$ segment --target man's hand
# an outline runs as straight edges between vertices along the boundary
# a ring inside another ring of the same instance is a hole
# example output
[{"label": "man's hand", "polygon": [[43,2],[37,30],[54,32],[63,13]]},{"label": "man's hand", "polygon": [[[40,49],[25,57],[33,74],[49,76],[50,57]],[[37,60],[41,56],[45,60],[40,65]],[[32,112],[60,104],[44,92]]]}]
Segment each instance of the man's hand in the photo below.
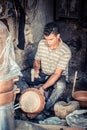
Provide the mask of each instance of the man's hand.
[{"label": "man's hand", "polygon": [[43,96],[44,94],[44,90],[42,86],[39,88],[39,92],[40,91]]}]

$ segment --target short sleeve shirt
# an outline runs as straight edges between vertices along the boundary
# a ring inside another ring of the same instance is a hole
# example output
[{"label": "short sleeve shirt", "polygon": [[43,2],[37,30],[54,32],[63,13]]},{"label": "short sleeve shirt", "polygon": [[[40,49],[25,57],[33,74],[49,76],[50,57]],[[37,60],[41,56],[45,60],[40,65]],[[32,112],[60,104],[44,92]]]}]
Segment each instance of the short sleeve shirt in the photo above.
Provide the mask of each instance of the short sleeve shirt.
[{"label": "short sleeve shirt", "polygon": [[59,45],[55,50],[51,50],[47,45],[45,40],[44,39],[40,41],[38,47],[35,57],[35,59],[40,60],[41,62],[41,66],[42,72],[48,75],[50,75],[54,73],[57,67],[62,69],[64,70],[63,74],[66,75],[68,70],[68,64],[71,57],[71,51],[67,45],[61,40]]}]

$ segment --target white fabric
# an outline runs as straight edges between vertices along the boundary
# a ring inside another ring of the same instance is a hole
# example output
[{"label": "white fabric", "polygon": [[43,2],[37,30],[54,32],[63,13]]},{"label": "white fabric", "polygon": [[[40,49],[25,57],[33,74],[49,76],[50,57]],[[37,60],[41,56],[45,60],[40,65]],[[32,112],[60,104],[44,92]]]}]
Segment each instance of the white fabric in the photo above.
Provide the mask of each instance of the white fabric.
[{"label": "white fabric", "polygon": [[[1,39],[0,48],[0,52],[1,50],[0,55],[0,81],[7,80],[11,79],[17,76],[22,76],[21,72],[19,67],[15,61],[15,56],[13,44],[11,38],[10,33],[7,28],[5,24],[4,23],[0,21],[0,30],[2,33],[0,35],[0,41]],[[6,37],[6,41],[5,39]]]}]

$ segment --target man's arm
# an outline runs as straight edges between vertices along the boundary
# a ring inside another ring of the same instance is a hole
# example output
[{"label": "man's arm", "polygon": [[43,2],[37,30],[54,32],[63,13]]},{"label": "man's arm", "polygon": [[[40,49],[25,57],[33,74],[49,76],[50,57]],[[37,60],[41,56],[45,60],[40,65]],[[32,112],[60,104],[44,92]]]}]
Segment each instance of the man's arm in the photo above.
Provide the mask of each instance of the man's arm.
[{"label": "man's arm", "polygon": [[39,73],[40,65],[40,61],[38,60],[34,60],[33,66],[34,70],[34,77],[37,78],[39,77]]},{"label": "man's arm", "polygon": [[43,93],[42,91],[50,87],[54,84],[55,84],[55,83],[60,77],[63,71],[63,70],[59,68],[58,67],[55,71],[50,77],[47,81],[46,83],[41,86],[40,91]]}]

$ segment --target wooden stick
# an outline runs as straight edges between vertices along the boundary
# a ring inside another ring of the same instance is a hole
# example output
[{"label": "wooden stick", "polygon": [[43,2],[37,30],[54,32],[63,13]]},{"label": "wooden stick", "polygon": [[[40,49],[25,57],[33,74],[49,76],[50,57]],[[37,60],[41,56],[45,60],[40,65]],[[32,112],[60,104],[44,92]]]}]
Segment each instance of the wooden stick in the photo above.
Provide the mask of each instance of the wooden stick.
[{"label": "wooden stick", "polygon": [[77,73],[79,72],[75,71],[74,81],[73,85],[72,94],[74,93],[75,89],[76,81],[77,77]]}]

